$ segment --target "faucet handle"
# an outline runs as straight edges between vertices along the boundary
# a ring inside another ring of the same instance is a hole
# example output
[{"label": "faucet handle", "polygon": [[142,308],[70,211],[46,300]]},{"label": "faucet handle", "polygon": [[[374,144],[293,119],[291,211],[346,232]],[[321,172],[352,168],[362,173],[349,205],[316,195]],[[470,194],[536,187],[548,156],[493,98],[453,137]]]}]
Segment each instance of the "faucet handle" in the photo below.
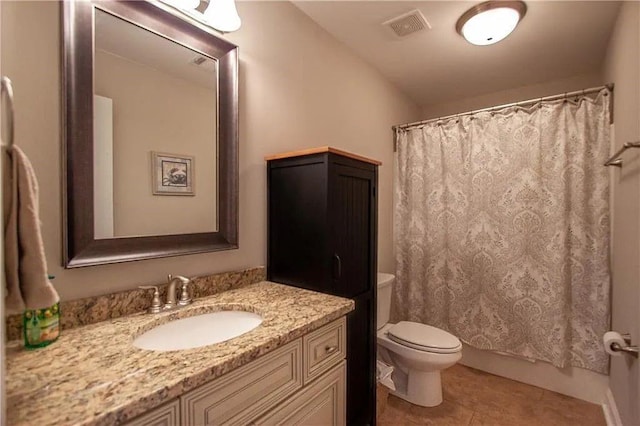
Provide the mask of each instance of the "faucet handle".
[{"label": "faucet handle", "polygon": [[154,285],[149,285],[147,286],[140,286],[137,288],[144,289],[154,289],[154,291],[151,305],[147,310],[148,313],[158,313],[162,311],[162,304],[160,300],[158,287]]},{"label": "faucet handle", "polygon": [[[188,290],[188,286],[192,281],[189,279],[184,279],[186,280],[181,280],[182,284],[181,289],[181,293],[179,301],[177,302],[179,306],[184,306],[192,303],[192,299],[189,294]],[[185,277],[181,277],[179,278],[183,278]]]}]

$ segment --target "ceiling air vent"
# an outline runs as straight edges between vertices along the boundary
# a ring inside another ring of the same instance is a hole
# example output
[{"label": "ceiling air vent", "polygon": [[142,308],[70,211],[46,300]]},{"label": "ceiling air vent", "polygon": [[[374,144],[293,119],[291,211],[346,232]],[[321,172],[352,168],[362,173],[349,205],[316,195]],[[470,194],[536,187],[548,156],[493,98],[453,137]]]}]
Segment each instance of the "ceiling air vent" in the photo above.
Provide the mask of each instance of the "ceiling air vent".
[{"label": "ceiling air vent", "polygon": [[207,60],[205,57],[201,56],[197,56],[191,61],[196,65],[202,65]]},{"label": "ceiling air vent", "polygon": [[416,9],[386,21],[381,24],[392,29],[395,34],[399,37],[404,37],[416,32],[418,32],[427,29],[431,29],[431,26],[426,19],[420,10]]},{"label": "ceiling air vent", "polygon": [[191,59],[189,63],[196,66],[201,69],[208,71],[216,71],[216,62],[210,58],[205,57],[201,55],[197,55]]}]

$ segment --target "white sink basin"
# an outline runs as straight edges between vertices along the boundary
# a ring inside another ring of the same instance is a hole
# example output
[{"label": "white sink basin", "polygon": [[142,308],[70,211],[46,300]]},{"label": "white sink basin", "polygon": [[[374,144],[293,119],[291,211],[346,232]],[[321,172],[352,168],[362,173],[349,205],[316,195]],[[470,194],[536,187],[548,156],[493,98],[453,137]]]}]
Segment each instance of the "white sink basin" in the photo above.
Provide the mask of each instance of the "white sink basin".
[{"label": "white sink basin", "polygon": [[242,311],[219,311],[176,320],[158,326],[137,337],[133,342],[134,346],[143,349],[158,351],[170,351],[196,348],[222,342],[237,337],[254,329],[262,323],[262,317],[254,313]]}]

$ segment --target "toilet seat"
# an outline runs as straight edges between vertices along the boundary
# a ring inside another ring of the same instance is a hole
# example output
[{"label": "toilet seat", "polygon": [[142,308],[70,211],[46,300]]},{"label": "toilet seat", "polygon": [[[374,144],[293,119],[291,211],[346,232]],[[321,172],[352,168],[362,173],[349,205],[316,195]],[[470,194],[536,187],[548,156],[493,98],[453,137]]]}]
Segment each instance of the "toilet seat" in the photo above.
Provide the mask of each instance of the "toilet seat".
[{"label": "toilet seat", "polygon": [[458,352],[462,349],[462,345],[459,339],[453,335],[443,330],[427,325],[419,323],[406,321],[401,321],[388,329],[387,334],[390,340],[394,341],[399,344],[421,351],[446,354]]}]

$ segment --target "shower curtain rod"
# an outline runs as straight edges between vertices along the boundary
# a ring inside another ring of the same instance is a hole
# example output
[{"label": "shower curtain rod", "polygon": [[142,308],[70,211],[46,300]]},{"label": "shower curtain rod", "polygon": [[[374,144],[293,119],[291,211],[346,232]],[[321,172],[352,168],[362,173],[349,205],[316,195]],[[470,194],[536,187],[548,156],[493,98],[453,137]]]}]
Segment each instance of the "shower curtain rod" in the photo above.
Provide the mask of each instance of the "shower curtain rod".
[{"label": "shower curtain rod", "polygon": [[[612,93],[615,85],[612,83],[601,86],[555,95],[538,98],[512,103],[491,107],[440,117],[405,124],[392,126],[392,131],[402,130],[406,130],[410,128],[419,127],[429,123],[445,120],[458,117],[476,114],[482,112],[487,112],[494,111],[510,107],[530,105],[545,101],[550,101],[573,97],[579,95],[584,95],[597,92],[605,88],[609,89]],[[394,139],[394,152],[395,150],[395,137]]]}]

